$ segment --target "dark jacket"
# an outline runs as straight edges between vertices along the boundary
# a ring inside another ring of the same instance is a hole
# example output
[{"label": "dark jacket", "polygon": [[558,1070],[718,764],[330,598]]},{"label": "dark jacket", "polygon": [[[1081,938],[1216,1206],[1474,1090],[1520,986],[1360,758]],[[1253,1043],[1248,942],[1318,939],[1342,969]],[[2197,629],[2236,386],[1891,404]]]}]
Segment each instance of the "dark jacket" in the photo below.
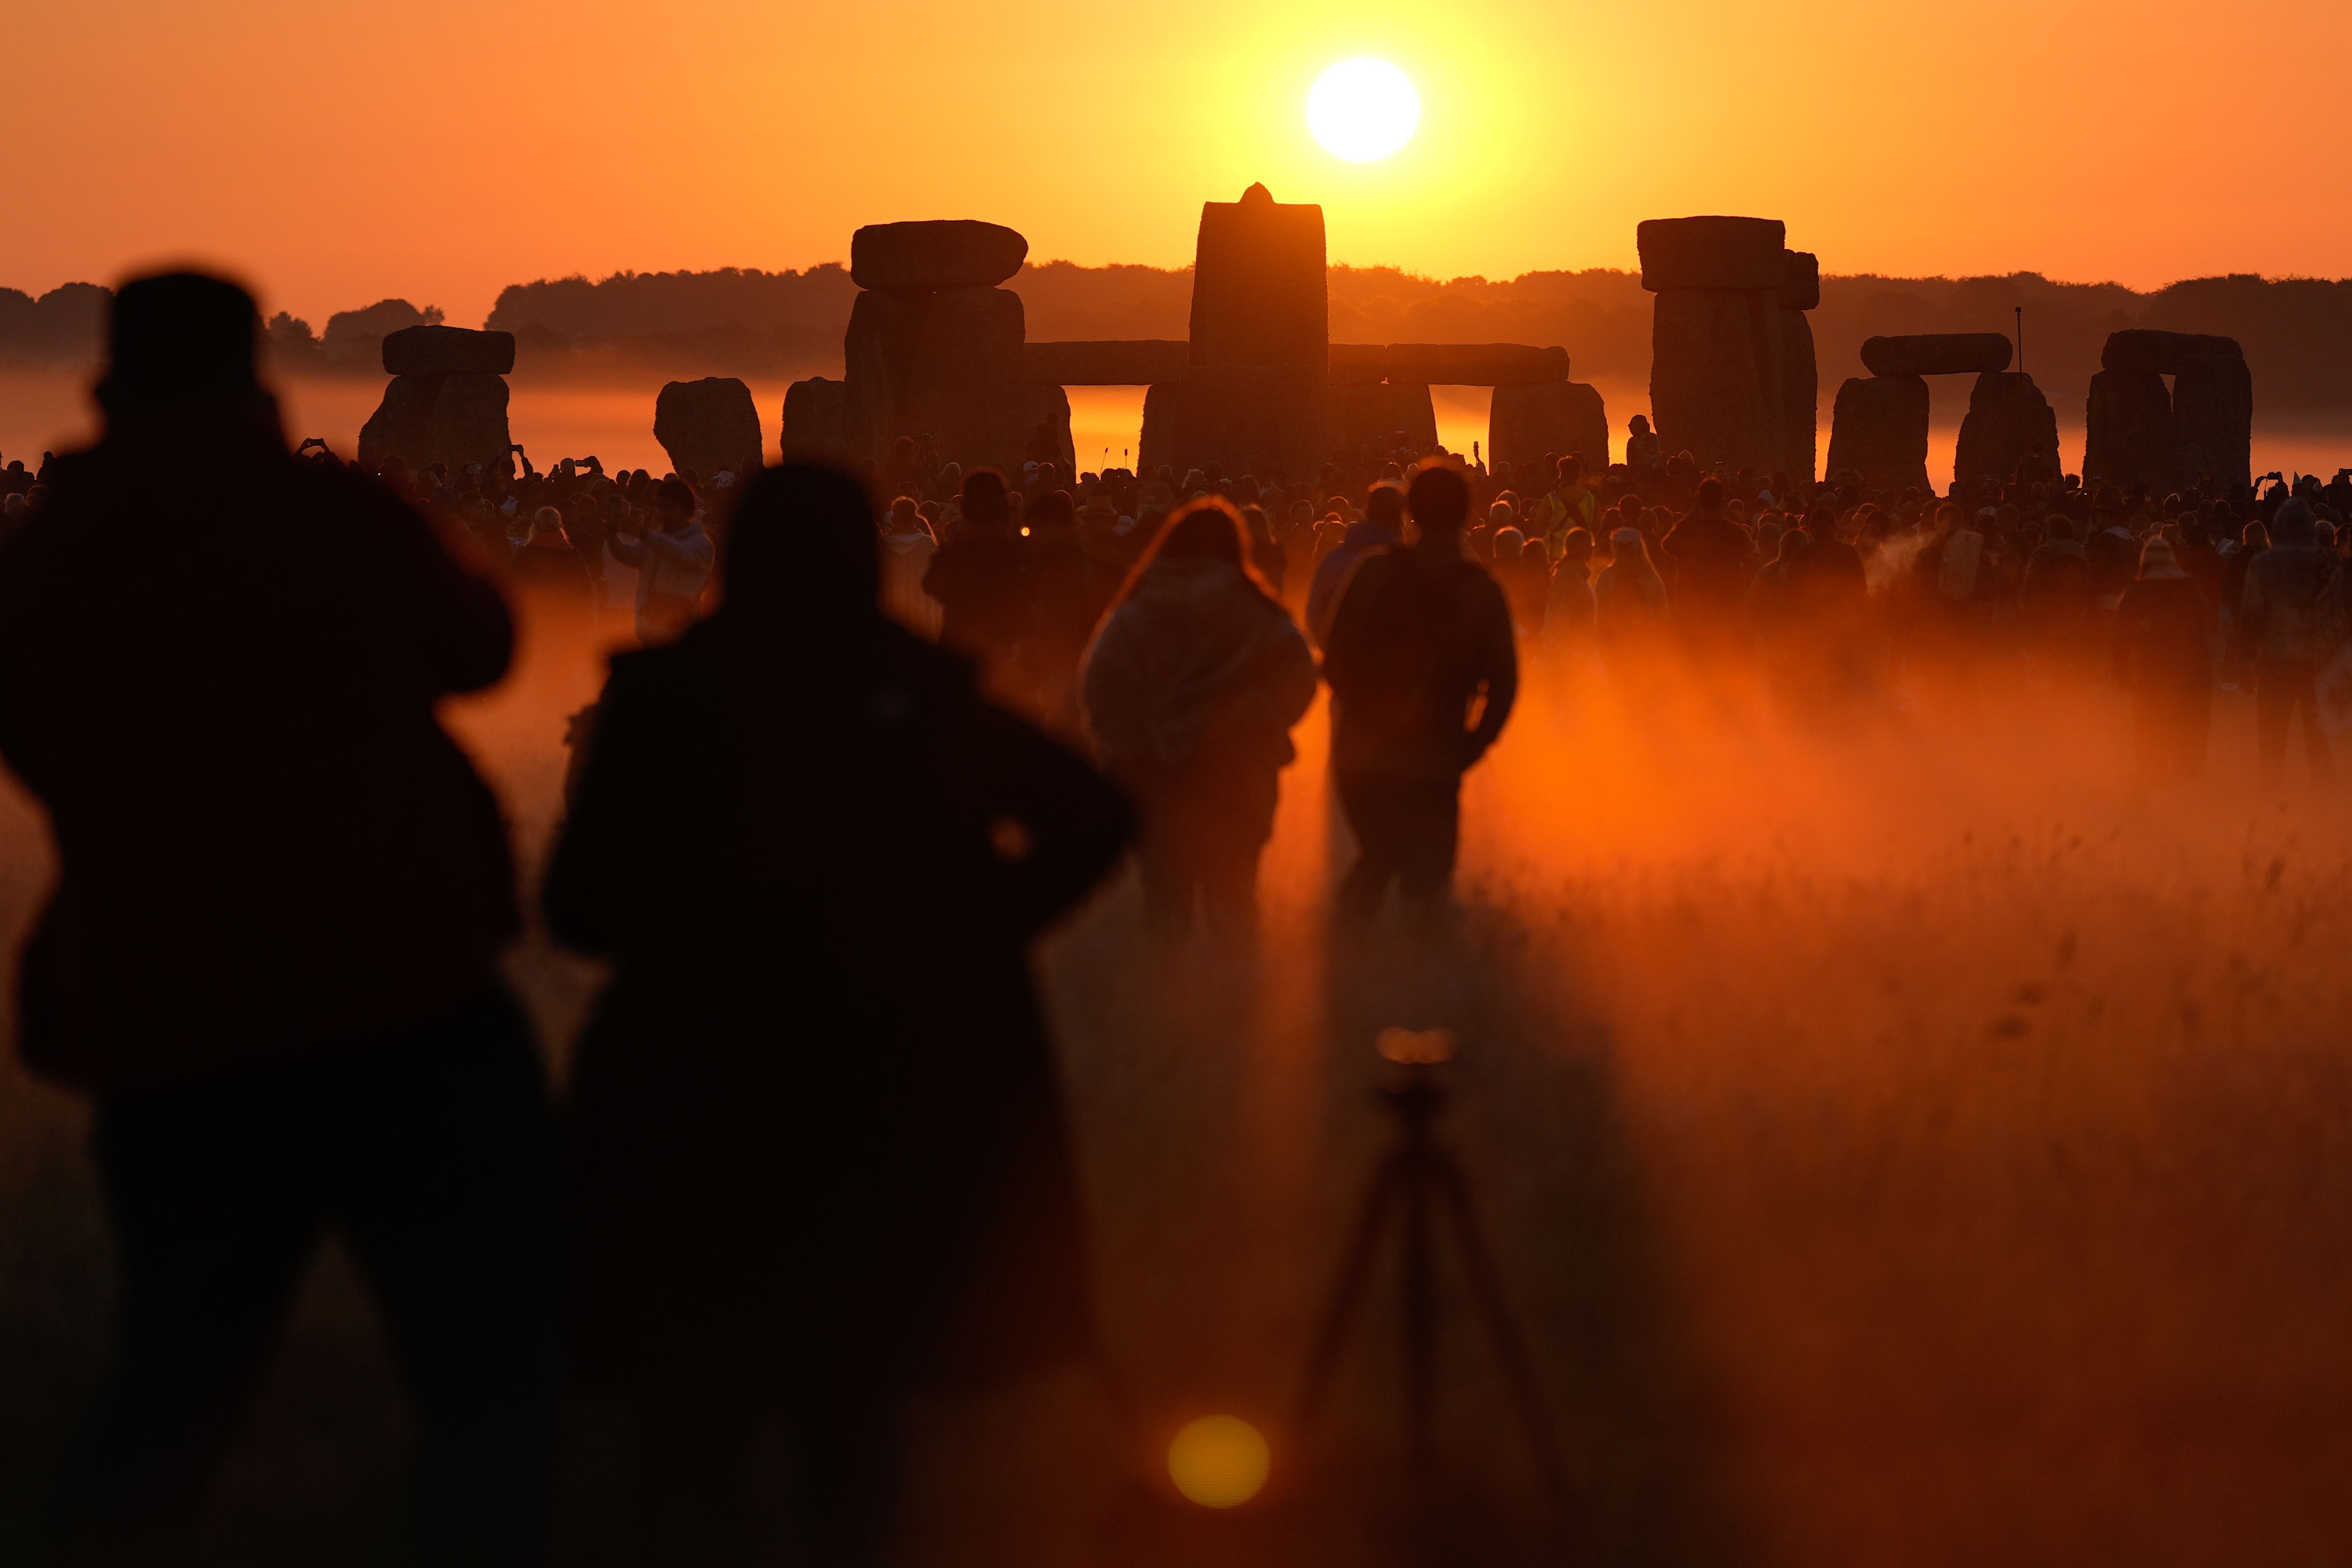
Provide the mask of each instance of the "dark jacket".
[{"label": "dark jacket", "polygon": [[[1510,615],[1501,589],[1486,571],[1462,557],[1456,541],[1444,539],[1369,555],[1360,562],[1342,590],[1326,640],[1324,672],[1335,696],[1333,763],[1342,769],[1419,778],[1453,778],[1476,762],[1497,738],[1516,699],[1517,670]],[[1469,708],[1482,693],[1486,701],[1475,728],[1469,727]]]},{"label": "dark jacket", "polygon": [[921,587],[942,606],[940,640],[945,645],[992,668],[1011,657],[1034,628],[1034,588],[1029,576],[1029,553],[1008,530],[965,525],[952,533],[932,558]]},{"label": "dark jacket", "polygon": [[331,1048],[396,1027],[484,983],[518,923],[507,839],[494,797],[434,717],[438,698],[487,686],[505,671],[512,647],[509,616],[495,587],[461,566],[421,517],[356,470],[295,461],[273,430],[196,426],[144,436],[118,436],[58,463],[49,506],[0,556],[0,751],[49,811],[62,863],[57,889],[23,960],[23,1051],[40,1072],[99,1089],[169,1084]]},{"label": "dark jacket", "polygon": [[1087,1273],[1068,1135],[1026,954],[1030,940],[1104,875],[1131,828],[1127,805],[1083,761],[973,692],[970,666],[877,616],[820,637],[752,633],[721,613],[670,647],[615,658],[580,786],[546,879],[545,905],[558,938],[615,965],[576,1058],[571,1096],[583,1372],[592,1382],[644,1395],[680,1379],[733,1381],[773,1397],[815,1356],[877,1359],[906,1372],[971,1380],[1078,1354],[1090,1339]]},{"label": "dark jacket", "polygon": [[1676,563],[1679,569],[1672,588],[1676,616],[1686,626],[1721,626],[1731,624],[1739,613],[1745,590],[1751,543],[1744,531],[1719,513],[1699,511],[1682,518],[1661,542],[1661,549]]}]

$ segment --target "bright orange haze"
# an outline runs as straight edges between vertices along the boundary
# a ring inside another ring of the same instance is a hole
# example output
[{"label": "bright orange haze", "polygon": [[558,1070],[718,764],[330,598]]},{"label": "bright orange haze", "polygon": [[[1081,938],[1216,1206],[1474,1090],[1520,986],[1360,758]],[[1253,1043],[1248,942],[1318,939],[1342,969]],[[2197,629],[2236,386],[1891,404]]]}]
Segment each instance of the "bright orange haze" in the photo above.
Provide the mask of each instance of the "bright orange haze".
[{"label": "bright orange haze", "polygon": [[[2343,58],[2352,13],[2317,0],[2246,0],[2221,11],[2172,0],[1991,0],[1956,13],[1851,0],[1580,4],[1507,0],[1446,15],[1404,0],[1213,1],[1138,8],[1059,0],[983,5],[914,0],[831,5],[734,0],[423,0],[392,10],[292,0],[36,0],[10,10],[0,284],[35,290],[188,256],[231,266],[317,326],[330,311],[400,295],[478,324],[505,282],[625,268],[797,268],[845,258],[850,231],[867,221],[971,215],[1022,228],[1039,259],[1186,263],[1199,205],[1263,178],[1281,199],[1326,204],[1333,259],[1448,276],[1632,264],[1638,219],[1713,210],[1780,216],[1830,271],[1953,274],[2022,270],[2144,286],[2223,270],[2335,275],[2352,243],[2352,142],[2282,79],[2285,62]],[[1318,72],[1355,54],[1395,61],[1422,96],[1421,130],[1392,159],[1349,165],[1314,144],[1302,109]]]}]

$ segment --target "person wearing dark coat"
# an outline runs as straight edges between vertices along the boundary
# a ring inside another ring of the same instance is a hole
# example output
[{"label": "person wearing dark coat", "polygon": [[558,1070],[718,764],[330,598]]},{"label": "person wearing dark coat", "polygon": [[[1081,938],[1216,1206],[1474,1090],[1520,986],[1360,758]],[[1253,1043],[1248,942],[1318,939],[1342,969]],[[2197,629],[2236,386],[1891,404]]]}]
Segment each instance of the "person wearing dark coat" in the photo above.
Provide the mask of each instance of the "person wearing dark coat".
[{"label": "person wearing dark coat", "polygon": [[1725,488],[1719,479],[1709,478],[1699,484],[1691,511],[1666,532],[1659,546],[1678,566],[1674,584],[1675,617],[1685,637],[1700,645],[1721,644],[1738,628],[1743,613],[1751,542],[1741,527],[1725,516]]},{"label": "person wearing dark coat", "polygon": [[434,1562],[526,1561],[542,1540],[557,1408],[550,1123],[541,1063],[497,963],[519,924],[509,850],[495,799],[435,717],[441,698],[488,686],[509,667],[512,625],[497,588],[459,563],[425,519],[358,468],[295,459],[256,371],[258,315],[242,288],[198,274],[134,279],[114,298],[100,443],[58,459],[49,505],[0,555],[0,752],[50,815],[60,864],[57,886],[22,958],[20,1047],[35,1072],[93,1099],[93,1153],[118,1262],[110,1369],[46,1526],[65,1555],[128,1551],[184,1523],[264,1378],[303,1279],[330,1228],[339,1233],[375,1300],[416,1421],[419,1516]]},{"label": "person wearing dark coat", "polygon": [[2196,582],[2179,565],[2171,544],[2159,536],[2143,544],[2137,577],[2123,593],[2116,615],[2115,668],[2117,679],[2132,694],[2136,754],[2140,775],[2150,780],[2194,777],[2202,768],[2210,729],[2212,679],[2209,643],[2216,620],[2215,609]]},{"label": "person wearing dark coat", "polygon": [[961,517],[933,557],[922,582],[922,591],[941,606],[940,644],[977,662],[983,672],[992,675],[1007,668],[1034,628],[1034,587],[1030,581],[1028,554],[1013,530],[1004,478],[993,469],[979,468],[964,478],[961,495]]},{"label": "person wearing dark coat", "polygon": [[1445,895],[1452,880],[1458,838],[1460,778],[1496,741],[1516,700],[1518,675],[1509,608],[1496,580],[1464,555],[1460,535],[1471,501],[1466,480],[1453,468],[1434,466],[1419,472],[1407,491],[1407,510],[1421,531],[1418,542],[1364,556],[1340,588],[1326,643],[1324,672],[1334,695],[1333,775],[1337,793],[1358,841],[1359,854],[1338,894],[1341,909],[1359,916],[1374,910],[1394,881],[1408,898],[1425,907]]},{"label": "person wearing dark coat", "polygon": [[543,895],[558,939],[614,966],[574,1061],[569,1113],[578,1374],[635,1413],[650,1456],[644,1554],[706,1558],[740,1508],[726,1490],[758,1418],[780,1411],[803,1431],[809,1531],[820,1562],[866,1563],[884,1549],[895,1507],[896,1408],[911,1388],[987,1384],[1091,1354],[1091,1308],[1069,1138],[1027,955],[1029,942],[1102,879],[1128,841],[1133,819],[1118,793],[1057,742],[978,696],[971,667],[882,615],[873,509],[856,478],[793,464],[753,481],[730,529],[721,608],[670,647],[616,657]]},{"label": "person wearing dark coat", "polygon": [[1179,510],[1152,542],[1087,653],[1081,679],[1086,723],[1104,768],[1131,790],[1142,808],[1145,826],[1140,853],[1147,912],[1154,927],[1171,933],[1191,928],[1197,900],[1205,921],[1234,931],[1255,929],[1258,860],[1273,831],[1281,773],[1297,756],[1288,733],[1310,706],[1318,683],[1315,663],[1303,637],[1248,556],[1243,519],[1223,500],[1208,499]]}]

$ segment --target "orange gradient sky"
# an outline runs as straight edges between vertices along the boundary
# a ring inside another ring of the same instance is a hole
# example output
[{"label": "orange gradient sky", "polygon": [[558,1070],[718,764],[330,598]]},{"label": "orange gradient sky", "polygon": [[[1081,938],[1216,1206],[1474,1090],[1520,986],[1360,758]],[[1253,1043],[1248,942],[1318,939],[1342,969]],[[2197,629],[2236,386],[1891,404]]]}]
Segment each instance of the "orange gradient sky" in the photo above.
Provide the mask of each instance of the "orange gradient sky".
[{"label": "orange gradient sky", "polygon": [[[1713,210],[1779,216],[1829,271],[1954,274],[2022,269],[2146,287],[2221,270],[2336,276],[2352,270],[2352,147],[2325,96],[2284,85],[2297,61],[2342,58],[2352,12],[2316,1],[1989,0],[1958,12],[1845,0],[1407,5],[1391,0],[1206,0],[1146,8],[1081,0],[869,0],[819,5],[731,0],[422,0],[393,9],[301,0],[25,0],[8,12],[0,284],[35,290],[186,257],[238,268],[278,307],[310,318],[397,294],[477,324],[503,284],[545,276],[735,265],[777,269],[844,258],[857,224],[926,216],[982,216],[1023,229],[1037,259],[1187,263],[1198,205],[1263,178],[1280,198],[1325,204],[1333,259],[1448,276],[1632,264],[1638,219]],[[1388,161],[1350,165],[1316,146],[1302,116],[1306,90],[1324,66],[1362,53],[1399,63],[1423,97],[1420,133]]]}]

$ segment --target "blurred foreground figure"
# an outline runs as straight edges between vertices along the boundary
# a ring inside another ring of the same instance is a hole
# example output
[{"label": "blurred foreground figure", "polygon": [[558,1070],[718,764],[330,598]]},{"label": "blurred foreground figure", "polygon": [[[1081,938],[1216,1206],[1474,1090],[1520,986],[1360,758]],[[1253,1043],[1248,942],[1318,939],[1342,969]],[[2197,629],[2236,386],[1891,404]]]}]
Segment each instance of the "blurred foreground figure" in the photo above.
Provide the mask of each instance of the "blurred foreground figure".
[{"label": "blurred foreground figure", "polygon": [[1461,473],[1433,466],[1416,475],[1407,493],[1407,510],[1421,532],[1417,543],[1366,555],[1342,587],[1327,638],[1324,671],[1334,694],[1333,769],[1337,792],[1359,843],[1359,857],[1338,893],[1341,909],[1360,914],[1376,909],[1392,880],[1417,904],[1442,898],[1450,886],[1457,847],[1460,777],[1497,739],[1516,699],[1517,674],[1510,613],[1494,578],[1465,556],[1460,536],[1471,497]]},{"label": "blurred foreground figure", "polygon": [[1317,682],[1314,659],[1297,626],[1248,561],[1243,521],[1229,503],[1215,499],[1188,505],[1165,524],[1111,609],[1086,658],[1082,681],[1086,723],[1105,767],[1133,792],[1143,810],[1142,870],[1148,919],[1160,930],[1181,932],[1192,924],[1196,897],[1210,922],[1244,932],[1255,927],[1258,859],[1273,830],[1281,771],[1297,757],[1288,733],[1312,702]]},{"label": "blurred foreground figure", "polygon": [[438,697],[488,686],[508,667],[511,625],[496,589],[462,568],[419,517],[358,470],[294,460],[254,369],[256,308],[241,289],[202,276],[134,280],[115,300],[101,443],[58,463],[47,510],[0,555],[0,751],[51,813],[60,860],[59,885],[22,962],[23,1048],[34,1069],[95,1097],[94,1145],[121,1281],[110,1371],[86,1436],[68,1463],[52,1525],[62,1554],[134,1549],[187,1516],[263,1376],[298,1287],[330,1226],[341,1234],[373,1296],[416,1415],[423,1553],[435,1562],[527,1560],[541,1536],[554,1420],[546,1096],[539,1058],[493,963],[518,925],[509,852],[495,800],[433,716]]},{"label": "blurred foreground figure", "polygon": [[971,668],[881,614],[874,517],[856,480],[829,469],[789,465],[757,479],[729,532],[722,608],[670,647],[618,657],[544,896],[559,937],[614,960],[615,974],[581,1045],[572,1078],[581,1371],[643,1424],[649,1466],[641,1559],[698,1563],[739,1547],[746,1445],[760,1416],[780,1411],[799,1428],[811,1544],[824,1563],[867,1563],[883,1550],[896,1502],[898,1396],[913,1386],[987,1383],[1086,1354],[1092,1323],[1071,1153],[1025,948],[1104,874],[1126,844],[1130,816],[1117,792],[1058,743],[975,695]]}]

